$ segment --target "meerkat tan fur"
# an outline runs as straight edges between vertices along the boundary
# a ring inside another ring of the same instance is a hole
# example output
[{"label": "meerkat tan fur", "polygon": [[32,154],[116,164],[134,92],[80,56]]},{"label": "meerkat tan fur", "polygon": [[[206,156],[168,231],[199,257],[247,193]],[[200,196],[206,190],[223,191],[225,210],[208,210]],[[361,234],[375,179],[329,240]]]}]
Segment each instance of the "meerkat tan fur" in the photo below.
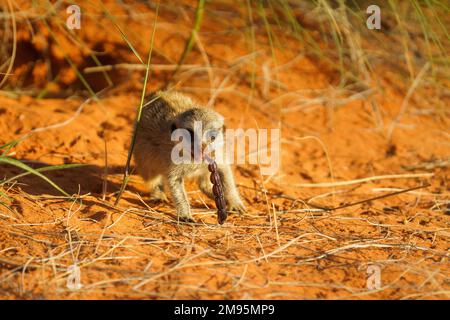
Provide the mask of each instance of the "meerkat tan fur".
[{"label": "meerkat tan fur", "polygon": [[[151,103],[143,109],[140,123],[137,128],[136,140],[134,155],[138,173],[142,176],[150,192],[151,200],[168,201],[164,191],[168,187],[180,220],[193,221],[187,195],[184,186],[185,178],[196,178],[201,191],[209,197],[213,199],[212,184],[209,179],[210,174],[207,167],[207,163],[189,163],[175,164],[171,158],[172,151],[177,142],[171,140],[171,135],[175,128],[187,129],[192,133],[195,120],[201,122],[203,130],[223,130],[224,121],[222,116],[213,110],[202,107],[188,97],[177,92],[159,91],[151,97]],[[223,184],[224,194],[227,204],[227,210],[241,213],[245,211],[245,207],[238,193],[230,166],[226,163],[218,164],[218,169]],[[212,141],[200,141],[204,146]]]}]

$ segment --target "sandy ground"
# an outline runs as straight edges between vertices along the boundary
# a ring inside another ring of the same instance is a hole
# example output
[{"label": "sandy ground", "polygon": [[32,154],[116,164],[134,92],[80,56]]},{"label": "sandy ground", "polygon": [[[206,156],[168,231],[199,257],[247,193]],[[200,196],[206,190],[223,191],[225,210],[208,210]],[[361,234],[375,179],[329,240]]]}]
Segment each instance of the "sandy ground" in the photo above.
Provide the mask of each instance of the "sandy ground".
[{"label": "sandy ground", "polygon": [[[134,174],[119,206],[113,206],[121,181],[142,81],[143,71],[120,70],[109,72],[115,86],[100,93],[98,101],[88,101],[81,95],[61,96],[68,90],[82,86],[65,59],[68,54],[81,69],[92,66],[87,53],[79,50],[59,32],[60,46],[48,41],[49,34],[44,27],[32,39],[26,27],[20,28],[17,63],[12,81],[23,81],[32,89],[30,94],[0,94],[0,145],[32,133],[13,150],[13,156],[36,168],[46,165],[82,163],[84,167],[44,173],[74,198],[68,200],[38,177],[27,176],[2,188],[11,198],[12,211],[0,206],[0,299],[112,299],[116,298],[151,299],[315,299],[358,298],[366,299],[448,298],[450,293],[449,242],[449,122],[443,110],[448,106],[448,97],[435,101],[440,94],[423,85],[401,110],[408,87],[400,83],[391,69],[376,74],[384,89],[360,97],[336,89],[335,74],[317,61],[299,53],[297,42],[285,38],[286,50],[275,49],[275,61],[270,48],[252,54],[238,20],[231,16],[224,23],[209,15],[204,21],[200,37],[202,50],[195,49],[188,59],[187,64],[213,66],[208,69],[185,69],[177,77],[177,89],[224,114],[228,128],[281,128],[281,167],[274,176],[261,176],[258,166],[246,164],[234,166],[239,190],[249,210],[243,215],[231,214],[224,225],[218,225],[213,202],[200,193],[194,184],[187,186],[196,224],[178,223],[172,204],[150,203],[141,179]],[[102,57],[102,64],[138,63],[109,20],[98,17],[86,20],[77,36],[92,49],[107,52]],[[179,12],[161,11],[155,41],[154,63],[168,65],[176,62],[192,22],[192,9]],[[108,8],[116,15],[139,52],[146,53],[155,11],[143,4],[133,5],[133,18],[122,8],[110,4]],[[70,291],[67,287],[68,268],[75,263],[80,267],[82,288]],[[157,69],[151,73],[149,92],[163,84],[172,73]],[[45,79],[49,67],[41,56],[44,51],[48,52],[53,74],[59,74],[58,80],[48,84]],[[86,77],[96,92],[105,86],[105,79],[98,73]],[[338,207],[418,186],[423,188],[342,208]],[[381,282],[379,288],[367,288],[368,278],[374,268],[380,271]],[[20,169],[1,165],[0,175],[8,177],[21,173]],[[268,40],[263,29],[255,34],[258,41]],[[217,5],[215,13],[225,15],[226,6]],[[257,72],[253,89],[249,79],[252,70]],[[48,92],[44,100],[36,94],[45,88]],[[174,17],[183,23],[175,29]],[[105,179],[108,190],[102,200]],[[338,209],[321,211],[318,206]]]}]

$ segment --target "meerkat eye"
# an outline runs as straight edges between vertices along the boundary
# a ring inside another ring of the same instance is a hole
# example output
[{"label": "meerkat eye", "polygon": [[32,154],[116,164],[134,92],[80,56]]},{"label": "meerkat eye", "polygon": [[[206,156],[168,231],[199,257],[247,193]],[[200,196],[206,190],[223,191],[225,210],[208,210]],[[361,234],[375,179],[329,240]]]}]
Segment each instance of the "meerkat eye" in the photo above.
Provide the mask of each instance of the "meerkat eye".
[{"label": "meerkat eye", "polygon": [[219,135],[220,133],[220,131],[216,129],[209,131],[209,138],[210,142],[214,142]]}]

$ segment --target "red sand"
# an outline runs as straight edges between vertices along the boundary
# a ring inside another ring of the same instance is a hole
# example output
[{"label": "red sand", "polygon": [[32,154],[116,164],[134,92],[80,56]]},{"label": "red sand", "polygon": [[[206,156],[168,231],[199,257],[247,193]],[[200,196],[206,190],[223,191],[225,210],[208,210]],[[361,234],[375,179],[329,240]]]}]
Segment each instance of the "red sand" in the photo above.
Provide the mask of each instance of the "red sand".
[{"label": "red sand", "polygon": [[[298,56],[298,43],[290,38],[283,42],[289,49],[276,49],[276,63],[268,47],[255,56],[256,83],[253,92],[247,76],[252,70],[251,58],[236,60],[250,53],[246,37],[235,29],[242,25],[239,19],[231,17],[222,22],[206,15],[200,36],[209,64],[223,69],[180,73],[178,89],[206,104],[216,92],[211,87],[225,89],[217,94],[214,107],[226,117],[227,128],[282,128],[281,167],[276,175],[261,179],[258,166],[240,165],[235,167],[236,180],[248,208],[246,215],[231,214],[223,226],[218,225],[214,203],[199,193],[195,185],[189,185],[191,203],[197,224],[177,224],[173,205],[147,203],[148,196],[139,177],[133,177],[118,207],[113,206],[116,192],[120,185],[136,108],[139,102],[143,72],[122,70],[109,73],[115,85],[101,96],[99,102],[89,102],[76,114],[84,99],[79,97],[65,98],[68,90],[82,87],[64,57],[67,53],[80,69],[90,66],[88,50],[82,51],[60,31],[55,31],[63,49],[54,43],[42,23],[36,37],[32,39],[23,19],[19,21],[18,55],[11,84],[22,80],[38,92],[47,86],[48,99],[22,95],[15,98],[0,96],[0,145],[36,129],[74,118],[69,124],[33,134],[13,149],[15,157],[35,166],[43,164],[84,163],[86,167],[45,173],[48,177],[69,193],[79,195],[78,200],[67,201],[53,188],[37,177],[24,177],[8,190],[13,213],[0,206],[0,298],[50,299],[145,298],[224,299],[449,298],[449,168],[436,166],[436,160],[449,159],[448,117],[441,116],[419,98],[435,95],[431,88],[420,87],[394,129],[391,141],[386,138],[390,125],[398,114],[407,89],[397,81],[392,72],[377,70],[376,76],[386,89],[371,96],[378,104],[383,125],[378,125],[369,98],[345,100],[330,87],[335,84],[335,74],[311,58]],[[93,14],[76,34],[88,46],[104,53],[100,56],[103,64],[139,63],[107,18],[94,16],[94,7],[86,5],[86,12]],[[192,10],[185,11],[185,15],[162,8],[155,40],[154,64],[176,64],[191,24]],[[142,57],[147,52],[154,11],[142,4],[131,6],[137,16],[131,18],[121,6],[107,4]],[[329,212],[308,212],[311,203],[331,207],[354,202],[428,183],[430,187]],[[343,181],[394,174],[410,175],[418,173],[430,175],[395,179],[387,178],[335,187],[315,188],[295,184]],[[49,84],[45,81],[47,67],[42,59],[37,60],[29,75],[27,67],[34,56],[41,57],[47,49],[58,80]],[[76,262],[80,267],[82,288],[73,292],[67,288],[67,268]],[[368,266],[374,264],[381,269],[381,289],[371,291],[366,287]],[[156,70],[151,76],[149,92],[159,87],[172,73]],[[108,180],[106,200],[101,200],[105,161],[104,136],[107,144]],[[96,91],[106,84],[99,72],[86,78]],[[206,64],[201,52],[195,48],[186,64]],[[322,98],[315,104],[290,111],[304,97]],[[19,169],[1,165],[0,174],[8,177],[20,173]],[[269,90],[264,89],[264,65],[272,72]],[[256,40],[267,43],[267,36],[262,26]],[[448,106],[448,96],[439,102]]]}]

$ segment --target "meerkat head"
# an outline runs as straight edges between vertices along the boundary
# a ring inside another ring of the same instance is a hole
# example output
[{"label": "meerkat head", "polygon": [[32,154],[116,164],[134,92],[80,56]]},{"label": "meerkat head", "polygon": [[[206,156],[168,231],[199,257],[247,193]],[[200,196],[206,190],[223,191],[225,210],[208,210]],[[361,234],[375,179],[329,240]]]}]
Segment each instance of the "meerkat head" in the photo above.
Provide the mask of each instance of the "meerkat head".
[{"label": "meerkat head", "polygon": [[201,108],[191,108],[179,114],[174,121],[171,128],[172,132],[177,129],[185,129],[189,135],[191,140],[191,152],[197,160],[198,156],[195,151],[196,150],[200,151],[200,155],[201,157],[206,148],[222,134],[224,129],[224,118],[218,113],[211,109]]}]

